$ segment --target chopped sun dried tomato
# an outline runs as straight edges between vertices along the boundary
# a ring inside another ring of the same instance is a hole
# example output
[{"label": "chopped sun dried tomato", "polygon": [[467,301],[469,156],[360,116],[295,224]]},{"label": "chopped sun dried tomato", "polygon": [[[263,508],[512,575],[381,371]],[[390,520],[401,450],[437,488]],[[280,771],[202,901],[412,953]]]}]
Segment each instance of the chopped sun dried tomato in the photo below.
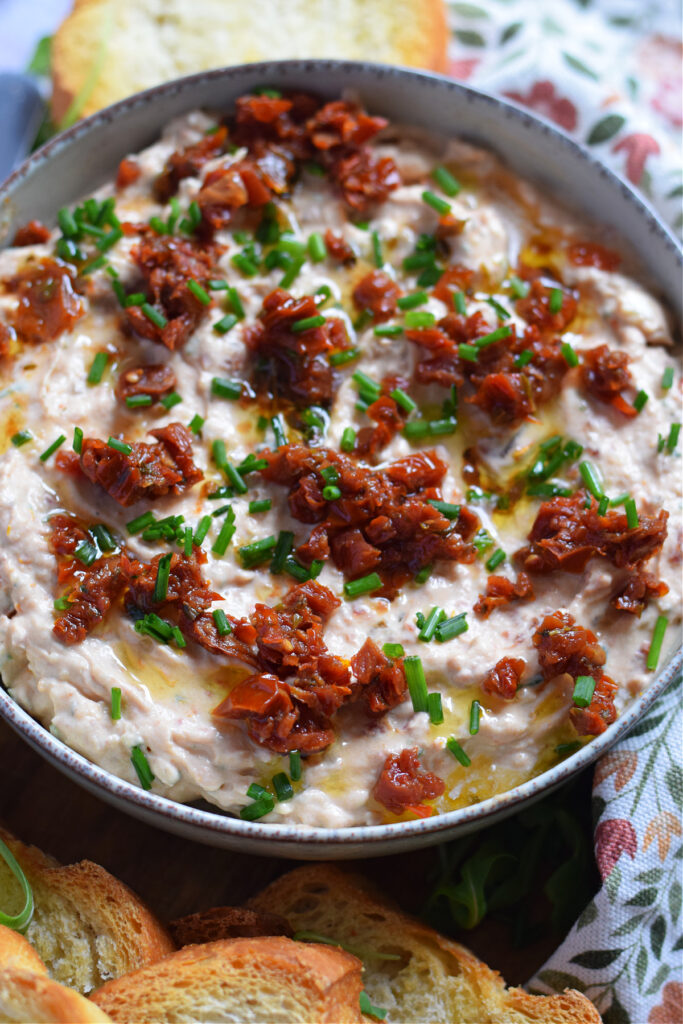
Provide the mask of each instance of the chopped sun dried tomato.
[{"label": "chopped sun dried tomato", "polygon": [[116,388],[116,395],[119,401],[125,403],[127,398],[143,395],[149,395],[156,402],[160,397],[174,390],[176,383],[176,377],[171,367],[163,364],[151,364],[125,370],[120,374]]},{"label": "chopped sun dried tomato", "polygon": [[476,615],[482,618],[487,618],[496,607],[503,607],[515,601],[528,600],[534,600],[533,584],[525,572],[520,572],[515,582],[506,577],[498,575],[488,575],[486,593],[480,596],[473,609]]},{"label": "chopped sun dried tomato", "polygon": [[[289,445],[262,454],[269,466],[261,471],[265,479],[289,487],[289,510],[298,521],[319,524],[308,542],[297,551],[301,559],[315,549],[322,550],[321,538],[324,531],[333,561],[349,580],[377,570],[383,582],[382,595],[393,598],[403,583],[412,578],[424,567],[437,559],[472,563],[477,551],[469,542],[478,525],[478,519],[463,507],[457,520],[451,523],[429,501],[441,498],[440,485],[447,467],[434,451],[420,451],[375,470],[357,465],[354,460],[328,449]],[[335,486],[341,491],[341,498],[327,502],[322,493],[326,482],[320,470],[333,466],[339,474]]]},{"label": "chopped sun dried tomato", "polygon": [[533,643],[537,650],[540,669],[545,680],[567,673],[575,679],[581,675],[601,675],[606,656],[595,634],[590,630],[576,623],[574,619],[568,612],[556,611],[543,619],[533,636]]},{"label": "chopped sun dried tomato", "polygon": [[621,257],[612,250],[597,243],[589,242],[578,242],[571,245],[568,250],[569,259],[574,265],[583,266],[590,266],[609,271],[615,270],[621,261]]},{"label": "chopped sun dried tomato", "polygon": [[669,586],[662,581],[657,580],[653,574],[639,569],[635,569],[629,573],[625,582],[612,597],[610,603],[615,609],[639,616],[648,605],[650,599],[663,596],[669,592]]},{"label": "chopped sun dried tomato", "polygon": [[397,300],[402,294],[401,290],[392,278],[382,270],[375,269],[364,276],[355,286],[353,292],[353,301],[360,310],[369,310],[377,322],[389,319],[397,312]]},{"label": "chopped sun dried tomato", "polygon": [[616,510],[608,510],[604,516],[598,515],[598,503],[592,498],[590,506],[586,509],[584,494],[578,493],[571,497],[557,497],[542,503],[528,537],[531,544],[515,553],[515,561],[528,573],[546,573],[559,569],[573,573],[582,573],[590,559],[599,555],[605,557],[618,568],[631,568],[651,558],[661,547],[667,535],[668,512],[661,510],[654,516],[639,515],[638,527],[629,528],[626,514]]},{"label": "chopped sun dried tomato", "polygon": [[49,229],[38,220],[32,220],[19,228],[15,234],[12,244],[15,247],[20,247],[44,243],[50,239],[51,233]]},{"label": "chopped sun dried tomato", "polygon": [[444,781],[438,776],[423,769],[420,764],[417,747],[404,749],[397,754],[388,755],[378,780],[373,790],[373,797],[393,813],[399,815],[411,806],[420,805],[426,800],[435,798],[445,791]]},{"label": "chopped sun dried tomato", "polygon": [[191,279],[204,288],[212,275],[214,263],[219,251],[215,246],[200,246],[194,242],[169,236],[151,235],[142,239],[137,247],[132,250],[133,259],[142,273],[150,303],[161,311],[166,321],[165,326],[159,327],[147,318],[140,307],[132,306],[124,310],[128,323],[140,336],[162,343],[172,351],[181,347],[206,315],[207,309],[186,286]]},{"label": "chopped sun dried tomato", "polygon": [[179,423],[174,423],[150,433],[159,440],[157,444],[134,442],[131,446],[131,452],[126,454],[111,447],[104,441],[92,438],[83,439],[80,460],[80,467],[85,476],[93,482],[98,484],[121,505],[128,506],[143,498],[152,500],[170,493],[180,494],[203,478],[203,474],[194,463],[192,453],[192,436],[185,426]]},{"label": "chopped sun dried tomato", "polygon": [[530,324],[537,326],[541,331],[563,332],[577,313],[578,301],[576,295],[565,289],[561,289],[561,306],[556,312],[551,312],[552,294],[556,289],[553,285],[545,284],[537,278],[530,282],[529,293],[516,301],[516,312]]},{"label": "chopped sun dried tomato", "polygon": [[630,358],[626,352],[611,349],[606,345],[602,345],[583,352],[580,376],[583,388],[595,397],[611,405],[619,411],[630,417],[637,416],[637,410],[623,398],[622,391],[632,386],[633,382],[629,367]]},{"label": "chopped sun dried tomato", "polygon": [[142,169],[138,163],[133,159],[126,157],[120,161],[118,168],[115,185],[117,190],[121,191],[133,184],[139,179],[142,173]]},{"label": "chopped sun dried tomato", "polygon": [[206,162],[214,158],[223,151],[227,137],[227,129],[222,125],[216,132],[206,135],[196,143],[181,150],[173,152],[167,161],[163,170],[155,182],[154,189],[155,197],[164,203],[177,193],[180,181],[186,178],[197,176]]},{"label": "chopped sun dried tomato", "polygon": [[244,334],[245,344],[254,357],[254,385],[261,394],[287,399],[299,407],[313,404],[328,405],[334,396],[334,374],[327,358],[330,352],[347,348],[349,344],[343,322],[336,318],[326,318],[325,324],[294,332],[293,327],[298,321],[319,316],[319,310],[311,296],[296,298],[278,287],[264,299],[258,322],[246,327]]},{"label": "chopped sun dried tomato", "polygon": [[372,639],[368,638],[362,647],[351,660],[351,668],[361,689],[360,697],[366,704],[369,711],[376,714],[385,712],[405,700],[406,682],[402,659],[392,660],[386,656]]},{"label": "chopped sun dried tomato", "polygon": [[50,259],[44,259],[37,262],[30,262],[7,283],[7,288],[18,297],[18,307],[8,315],[21,341],[36,344],[56,339],[60,334],[69,329],[84,313],[84,304],[74,290],[72,272],[64,263]]},{"label": "chopped sun dried tomato", "polygon": [[327,251],[331,258],[337,262],[344,264],[352,264],[356,262],[356,254],[350,244],[346,242],[340,234],[336,234],[329,228],[325,234],[324,238]]},{"label": "chopped sun dried tomato", "polygon": [[618,684],[602,673],[596,680],[596,685],[590,705],[586,708],[572,707],[569,713],[570,719],[579,735],[598,735],[605,731],[608,725],[615,721],[617,716],[614,702],[614,698],[618,690]]},{"label": "chopped sun dried tomato", "polygon": [[514,698],[518,688],[520,680],[526,666],[524,659],[505,657],[497,662],[484,678],[481,685],[484,692],[497,695],[507,700]]}]

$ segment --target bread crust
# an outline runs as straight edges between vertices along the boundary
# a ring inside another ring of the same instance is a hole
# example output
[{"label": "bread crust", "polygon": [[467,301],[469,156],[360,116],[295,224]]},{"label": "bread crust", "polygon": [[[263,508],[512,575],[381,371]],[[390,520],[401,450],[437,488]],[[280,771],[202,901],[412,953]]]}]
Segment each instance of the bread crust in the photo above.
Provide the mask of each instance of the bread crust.
[{"label": "bread crust", "polygon": [[100,1024],[111,1021],[106,1013],[88,999],[50,979],[30,971],[0,969],[0,1020],[19,1020],[50,1024]]},{"label": "bread crust", "polygon": [[245,1019],[256,1020],[246,1010],[256,986],[261,993],[266,986],[273,990],[273,1011],[278,1011],[278,1020],[285,1020],[284,1008],[296,1001],[309,1007],[310,1019],[323,1024],[353,1024],[362,1020],[359,1007],[362,964],[353,955],[322,945],[298,943],[282,936],[225,940],[199,945],[187,946],[157,963],[110,982],[92,994],[91,999],[115,1020],[124,1023],[171,1019],[187,1019],[181,1015],[191,1013],[194,1020],[207,1020],[207,1002],[233,996],[245,1005]]},{"label": "bread crust", "polygon": [[[401,11],[395,12],[395,0],[365,0],[355,18],[371,21],[379,15],[391,28],[391,38],[386,38],[388,54],[378,56],[370,41],[360,47],[357,38],[344,42],[335,30],[335,24],[325,23],[311,8],[308,22],[309,37],[304,43],[294,37],[277,57],[330,57],[372,60],[442,72],[447,70],[449,33],[444,0],[402,0]],[[111,8],[110,0],[75,0],[72,10],[54,34],[52,47],[53,117],[57,125],[61,122],[87,78],[102,41]],[[145,87],[162,82],[178,74],[204,70],[224,63],[237,64],[254,60],[254,47],[262,60],[262,26],[254,24],[238,39],[231,39],[232,50],[221,59],[213,56],[208,43],[205,54],[189,62],[185,58],[179,71],[176,53],[155,40],[159,52],[146,54],[147,66],[144,78]],[[111,33],[103,71],[84,105],[81,116],[86,116],[140,89],[140,81],[127,80],[122,61],[116,59],[132,40],[116,28]],[[271,32],[280,39],[288,39],[286,15],[289,0],[271,0]],[[240,10],[237,0],[224,0],[224,5],[233,15]],[[186,0],[187,12],[197,18],[197,0]],[[118,0],[116,9],[133,7],[133,0]],[[180,35],[175,46],[184,50],[196,46],[196,38],[186,48]],[[134,0],[142,13],[146,6],[145,0]],[[150,74],[149,69],[157,63],[160,74]],[[176,1],[175,9],[180,12],[183,8]]]},{"label": "bread crust", "polygon": [[290,937],[294,934],[286,919],[275,914],[239,907],[215,907],[208,910],[188,915],[170,922],[169,931],[178,947],[227,939],[246,937],[275,936],[281,935]]},{"label": "bread crust", "polygon": [[0,969],[4,971],[11,970],[18,970],[40,975],[47,976],[47,968],[29,942],[18,932],[0,924]]},{"label": "bread crust", "polygon": [[[136,894],[102,867],[86,860],[64,867],[35,847],[24,844],[5,830],[0,829],[0,836],[14,854],[33,888],[36,911],[27,931],[27,940],[40,947],[41,909],[56,902],[77,917],[87,932],[101,941],[108,938],[111,957],[110,970],[116,974],[157,961],[176,949],[168,932]],[[72,980],[61,974],[60,980]],[[61,952],[62,959],[69,959]]]}]

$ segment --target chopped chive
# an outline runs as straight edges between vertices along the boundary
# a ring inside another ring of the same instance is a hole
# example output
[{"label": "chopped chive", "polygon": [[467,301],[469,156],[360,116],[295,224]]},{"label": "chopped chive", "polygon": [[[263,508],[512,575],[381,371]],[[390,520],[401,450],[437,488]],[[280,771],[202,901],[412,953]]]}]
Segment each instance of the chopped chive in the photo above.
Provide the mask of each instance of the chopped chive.
[{"label": "chopped chive", "polygon": [[157,603],[161,603],[165,601],[167,597],[168,586],[172,554],[165,555],[159,560],[153,595],[153,600]]},{"label": "chopped chive", "polygon": [[660,453],[664,450],[666,442],[666,438],[660,433],[658,433],[657,442],[657,452]]},{"label": "chopped chive", "polygon": [[213,324],[213,330],[217,333],[223,335],[230,331],[238,321],[237,315],[229,313]]},{"label": "chopped chive", "polygon": [[463,292],[458,291],[453,293],[453,305],[456,311],[461,315],[466,315],[466,301]]},{"label": "chopped chive", "polygon": [[478,733],[480,724],[481,712],[481,705],[478,700],[474,700],[471,705],[469,723],[469,731],[470,735],[474,735]]},{"label": "chopped chive", "polygon": [[487,304],[493,308],[499,318],[500,319],[505,320],[509,318],[511,314],[508,310],[493,297],[490,296],[486,298]]},{"label": "chopped chive", "polygon": [[281,802],[289,800],[293,798],[294,792],[289,779],[286,773],[280,772],[273,776],[272,783],[276,796],[277,800]]},{"label": "chopped chive", "polygon": [[334,466],[325,466],[320,470],[320,474],[326,483],[332,484],[338,482],[340,475],[338,469]]},{"label": "chopped chive", "polygon": [[187,288],[196,299],[203,305],[210,305],[211,301],[211,297],[203,287],[198,282],[193,279],[187,280]]},{"label": "chopped chive", "polygon": [[185,639],[179,627],[174,625],[172,628],[172,637],[177,647],[182,649],[187,646]]},{"label": "chopped chive", "polygon": [[182,397],[175,391],[172,392],[164,396],[160,399],[160,404],[164,406],[168,411],[176,405],[182,402]]},{"label": "chopped chive", "polygon": [[209,290],[214,291],[218,291],[223,290],[227,291],[229,288],[228,282],[221,279],[212,279],[207,282],[207,286]]},{"label": "chopped chive", "polygon": [[291,531],[280,531],[276,542],[270,567],[271,573],[278,574],[282,572],[286,561],[293,547],[294,535]]},{"label": "chopped chive", "polygon": [[647,402],[649,397],[648,393],[641,389],[638,392],[633,402],[633,406],[639,414],[641,412]]},{"label": "chopped chive", "polygon": [[569,755],[580,749],[582,745],[580,741],[576,740],[565,743],[559,744],[555,747],[555,753],[561,756]]},{"label": "chopped chive", "polygon": [[136,395],[131,395],[126,397],[125,401],[128,408],[146,407],[151,405],[153,401],[152,396],[147,394],[140,394]]},{"label": "chopped chive", "polygon": [[464,767],[469,767],[471,764],[471,760],[457,740],[452,736],[446,740],[446,746],[449,751],[459,762]]},{"label": "chopped chive", "polygon": [[533,352],[529,349],[525,349],[514,358],[513,369],[520,369],[527,365],[533,359]]},{"label": "chopped chive", "polygon": [[329,286],[325,284],[323,284],[316,289],[314,293],[314,300],[319,308],[322,308],[332,297],[332,292]]},{"label": "chopped chive", "polygon": [[440,693],[436,692],[430,692],[427,697],[428,705],[427,709],[431,725],[441,725],[444,721],[444,717],[442,705],[442,698]]},{"label": "chopped chive", "polygon": [[90,532],[96,541],[98,546],[102,552],[109,552],[114,551],[118,547],[117,543],[110,530],[102,523],[93,525],[90,529]]},{"label": "chopped chive", "polygon": [[53,601],[53,606],[55,610],[59,611],[63,611],[68,610],[71,606],[71,602],[68,597],[69,596],[65,595],[59,598],[58,598]]},{"label": "chopped chive", "polygon": [[203,542],[210,528],[212,520],[212,515],[204,515],[199,521],[196,528],[193,539],[193,544],[199,547]]},{"label": "chopped chive", "polygon": [[271,554],[277,545],[278,539],[273,534],[257,541],[253,542],[238,549],[238,553],[244,568],[250,569],[258,565],[267,559]]},{"label": "chopped chive", "polygon": [[316,263],[322,262],[327,256],[327,248],[323,237],[319,232],[315,232],[309,237],[307,246],[309,255],[312,261]]},{"label": "chopped chive", "polygon": [[451,212],[451,205],[429,190],[422,191],[422,200],[436,211],[441,216],[445,216]]},{"label": "chopped chive", "polygon": [[[123,236],[123,230],[119,227],[115,227],[96,242],[96,247],[100,252],[104,253],[114,246]],[[97,261],[93,261],[92,268],[94,268],[94,263]]]},{"label": "chopped chive", "polygon": [[272,508],[272,500],[268,498],[264,499],[259,499],[250,501],[248,509],[249,513],[252,514],[268,511]]},{"label": "chopped chive", "polygon": [[490,557],[486,560],[485,564],[486,568],[489,572],[493,572],[505,561],[506,557],[505,553],[501,548],[497,548]]},{"label": "chopped chive", "polygon": [[527,486],[526,495],[547,498],[558,496],[570,497],[572,492],[571,488],[554,481],[533,483]]},{"label": "chopped chive", "polygon": [[417,408],[417,404],[400,388],[396,388],[390,393],[390,397],[395,401],[398,406],[406,412],[409,413],[413,411]]},{"label": "chopped chive", "polygon": [[129,534],[132,535],[139,533],[156,522],[154,515],[151,511],[148,511],[126,523],[126,528]]},{"label": "chopped chive", "polygon": [[329,355],[328,360],[329,364],[333,366],[340,366],[359,358],[360,354],[360,350],[356,348],[353,348],[333,353]]},{"label": "chopped chive", "polygon": [[351,427],[344,428],[340,442],[340,447],[343,452],[350,453],[354,450],[356,438],[356,431]]},{"label": "chopped chive", "polygon": [[240,817],[244,820],[252,821],[259,819],[272,811],[274,807],[274,799],[270,794],[266,794],[251,804],[240,809]]},{"label": "chopped chive", "polygon": [[404,659],[404,667],[405,675],[414,711],[417,712],[428,712],[428,694],[426,681],[424,671],[421,660],[419,656],[409,656]]},{"label": "chopped chive", "polygon": [[220,469],[224,469],[227,462],[227,455],[225,442],[221,439],[215,439],[212,443],[212,457],[214,462]]},{"label": "chopped chive", "polygon": [[57,218],[58,225],[64,236],[69,237],[73,237],[79,235],[79,227],[72,213],[68,208],[64,207],[58,211]]},{"label": "chopped chive", "polygon": [[353,327],[356,332],[360,332],[372,321],[373,317],[372,311],[368,309],[364,309],[353,322]]},{"label": "chopped chive", "polygon": [[630,497],[624,501],[624,509],[627,519],[627,524],[629,529],[636,529],[639,524],[639,518],[634,498]]},{"label": "chopped chive", "polygon": [[242,393],[242,382],[218,377],[213,377],[211,383],[211,393],[217,396],[229,400],[234,400],[239,399]]},{"label": "chopped chive", "polygon": [[438,511],[446,518],[452,521],[458,519],[461,509],[461,505],[455,504],[433,499],[428,499],[428,503],[434,507]]},{"label": "chopped chive", "polygon": [[667,453],[672,454],[676,448],[681,430],[681,423],[672,423],[666,443]]},{"label": "chopped chive", "polygon": [[167,318],[157,310],[148,302],[143,302],[140,306],[141,311],[145,317],[159,329],[163,329],[167,324]]},{"label": "chopped chive", "polygon": [[625,502],[630,496],[628,492],[626,492],[608,501],[611,508],[617,507],[624,504]]},{"label": "chopped chive", "polygon": [[668,624],[668,618],[663,615],[659,615],[656,621],[650,646],[647,659],[646,666],[649,671],[654,671],[657,667],[659,660],[664,637]]},{"label": "chopped chive", "polygon": [[293,323],[290,329],[295,333],[299,333],[325,325],[325,318],[322,314],[317,316],[307,317]]},{"label": "chopped chive", "polygon": [[126,296],[124,304],[126,308],[134,306],[139,306],[145,301],[145,297],[144,293],[133,293],[127,296]]},{"label": "chopped chive", "polygon": [[129,455],[132,453],[133,449],[131,445],[114,437],[109,437],[107,441],[108,446],[122,454]]},{"label": "chopped chive", "polygon": [[249,473],[258,471],[267,468],[268,464],[267,460],[257,458],[254,453],[249,453],[237,468],[241,475],[244,476]]},{"label": "chopped chive", "polygon": [[435,315],[429,312],[423,311],[417,311],[409,310],[405,316],[405,326],[410,329],[419,329],[431,327],[435,324],[436,320]]},{"label": "chopped chive", "polygon": [[144,790],[149,790],[155,777],[151,769],[146,756],[140,747],[136,745],[131,750],[130,758],[138,777],[140,784]]},{"label": "chopped chive", "polygon": [[562,289],[558,287],[554,287],[550,289],[549,300],[549,312],[554,315],[560,312],[562,308],[564,295]]},{"label": "chopped chive", "polygon": [[107,365],[109,356],[106,352],[97,352],[94,358],[87,376],[87,383],[91,385],[96,385],[100,383],[105,369]]},{"label": "chopped chive", "polygon": [[509,284],[510,290],[514,297],[519,299],[526,297],[529,291],[529,284],[515,275],[510,276]]},{"label": "chopped chive", "polygon": [[441,608],[434,606],[426,617],[425,617],[417,637],[424,642],[429,642],[433,639],[438,623],[445,619],[445,614]]},{"label": "chopped chive", "polygon": [[581,708],[585,708],[589,706],[593,697],[596,684],[595,679],[591,676],[581,675],[576,678],[572,697],[574,705]]},{"label": "chopped chive", "polygon": [[293,781],[300,781],[302,774],[302,768],[301,755],[299,751],[290,751],[289,756],[289,772],[290,776]]},{"label": "chopped chive", "polygon": [[432,569],[432,564],[427,565],[422,567],[418,572],[415,577],[414,582],[420,585],[425,583],[430,576]]},{"label": "chopped chive", "polygon": [[195,435],[199,435],[205,422],[204,418],[198,414],[195,414],[189,424],[189,428]]},{"label": "chopped chive", "polygon": [[489,333],[473,340],[477,349],[484,347],[497,342],[511,335],[513,330],[508,326],[502,326]]},{"label": "chopped chive", "polygon": [[112,720],[121,720],[121,715],[122,692],[119,687],[112,687],[111,691],[110,716]]},{"label": "chopped chive", "polygon": [[230,507],[218,535],[215,540],[211,549],[213,554],[220,556],[224,555],[236,529],[235,525],[235,515],[234,510]]},{"label": "chopped chive", "polygon": [[221,636],[229,635],[232,631],[232,627],[227,618],[223,609],[218,608],[213,610],[212,615],[217,632]]},{"label": "chopped chive", "polygon": [[599,516],[604,516],[608,509],[610,503],[609,499],[607,495],[603,495],[600,499],[597,512]]},{"label": "chopped chive", "polygon": [[664,390],[668,390],[672,387],[674,379],[674,370],[673,366],[669,366],[664,370],[661,382],[661,388]]},{"label": "chopped chive", "polygon": [[370,403],[377,400],[381,394],[381,387],[367,375],[361,371],[357,371],[352,375],[352,379],[357,386],[361,397],[366,399]]},{"label": "chopped chive", "polygon": [[587,489],[592,496],[598,500],[603,496],[603,488],[596,469],[589,461],[584,461],[579,464],[579,470],[582,478]]},{"label": "chopped chive", "polygon": [[305,253],[307,248],[305,243],[287,234],[283,234],[280,239],[278,248],[289,255],[299,257]]},{"label": "chopped chive", "polygon": [[84,566],[89,566],[96,560],[98,552],[95,546],[88,541],[82,541],[73,552],[75,558],[77,558]]},{"label": "chopped chive", "polygon": [[373,331],[376,336],[385,337],[396,337],[402,334],[404,329],[401,325],[391,324],[382,324],[374,327]]},{"label": "chopped chive", "polygon": [[384,265],[384,261],[381,242],[378,232],[375,229],[371,234],[371,238],[373,254],[373,259],[376,267],[381,269]]},{"label": "chopped chive", "polygon": [[398,308],[402,310],[408,310],[413,309],[427,302],[429,298],[428,294],[423,291],[418,291],[398,298],[397,303]]},{"label": "chopped chive", "polygon": [[247,796],[255,800],[265,797],[270,795],[267,789],[256,783],[251,783],[247,790]]},{"label": "chopped chive", "polygon": [[322,496],[327,501],[337,501],[341,496],[342,492],[337,486],[329,485],[322,488]]},{"label": "chopped chive", "polygon": [[183,552],[186,558],[190,558],[192,554],[193,542],[193,531],[191,526],[187,526],[184,528],[183,539]]},{"label": "chopped chive", "polygon": [[432,170],[432,177],[446,195],[452,197],[458,194],[461,188],[460,184],[447,168],[440,164]]},{"label": "chopped chive", "polygon": [[158,234],[163,235],[167,233],[167,225],[160,217],[156,216],[152,216],[149,220],[149,224],[152,229]]},{"label": "chopped chive", "polygon": [[46,449],[39,456],[41,462],[47,461],[50,457],[66,440],[66,436],[62,434]]},{"label": "chopped chive", "polygon": [[303,258],[294,258],[279,283],[279,287],[286,289],[290,287],[298,275],[302,267],[304,262]]},{"label": "chopped chive", "polygon": [[478,358],[478,349],[476,346],[465,343],[460,343],[458,347],[459,356],[469,362],[476,362]]},{"label": "chopped chive", "polygon": [[579,358],[572,345],[568,341],[561,344],[561,352],[568,365],[573,368],[579,365]]},{"label": "chopped chive", "polygon": [[284,571],[288,573],[292,577],[299,582],[304,582],[311,578],[309,571],[299,562],[292,556],[288,556],[285,560],[283,567]]},{"label": "chopped chive", "polygon": [[277,449],[287,444],[287,441],[283,419],[279,414],[273,417],[272,417],[270,421],[274,436]]},{"label": "chopped chive", "polygon": [[349,598],[354,598],[364,594],[373,592],[381,588],[383,585],[381,578],[377,573],[373,572],[361,578],[351,581],[345,582],[344,587],[344,593]]},{"label": "chopped chive", "polygon": [[11,437],[11,443],[16,447],[20,447],[32,440],[33,436],[27,429],[16,433]]},{"label": "chopped chive", "polygon": [[445,417],[447,418],[436,420],[432,420],[428,422],[430,436],[436,436],[452,434],[457,428],[457,422],[454,417]]},{"label": "chopped chive", "polygon": [[383,644],[383,651],[386,656],[392,659],[400,658],[404,656],[404,647],[399,643],[388,643]]},{"label": "chopped chive", "polygon": [[446,642],[468,631],[468,624],[466,618],[466,613],[460,613],[460,614],[439,623],[436,628],[435,633],[436,640],[441,643]]},{"label": "chopped chive", "polygon": [[247,492],[248,487],[240,473],[233,464],[228,461],[226,461],[224,465],[220,467],[227,477],[232,487],[237,494],[243,494]]},{"label": "chopped chive", "polygon": [[434,262],[434,253],[431,251],[424,251],[422,252],[417,252],[407,257],[403,261],[403,269],[407,271],[422,269],[431,267]]}]

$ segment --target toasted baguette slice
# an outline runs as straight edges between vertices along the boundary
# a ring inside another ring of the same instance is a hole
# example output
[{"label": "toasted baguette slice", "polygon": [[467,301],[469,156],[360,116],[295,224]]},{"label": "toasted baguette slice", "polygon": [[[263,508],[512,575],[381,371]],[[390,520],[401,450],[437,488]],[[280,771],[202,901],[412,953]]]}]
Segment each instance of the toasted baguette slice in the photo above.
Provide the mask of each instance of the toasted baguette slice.
[{"label": "toasted baguette slice", "polygon": [[34,1024],[96,1024],[111,1021],[106,1013],[83,996],[44,976],[28,971],[0,969],[0,1022],[30,1022]]},{"label": "toasted baguette slice", "polygon": [[465,948],[379,900],[365,881],[327,865],[312,865],[285,874],[248,902],[250,908],[283,914],[296,932],[309,931],[336,940],[364,960],[364,986],[373,1004],[388,1010],[387,1022],[419,1024],[419,1022],[452,1021],[461,1024],[526,1024],[531,1021],[560,1024],[600,1024],[600,1017],[591,1003],[581,994],[571,990],[555,997],[531,996],[519,988],[507,989],[499,974],[488,967]]},{"label": "toasted baguette slice", "polygon": [[[0,837],[6,842],[24,871],[33,889],[35,909],[25,936],[47,966],[50,977],[84,994],[99,986],[105,981],[161,958],[175,949],[170,936],[149,910],[130,889],[96,864],[86,861],[63,867],[34,847],[25,845],[1,829]],[[4,862],[0,857],[0,887],[3,911],[17,914],[23,903],[20,887]]]},{"label": "toasted baguette slice", "polygon": [[361,963],[353,956],[328,946],[299,943],[284,937],[234,939],[187,947],[157,963],[110,982],[91,995],[93,1001],[116,1021],[126,1024],[152,1022],[201,1022],[230,1021],[257,1024],[272,1022],[287,1024],[360,1022]]},{"label": "toasted baguette slice", "polygon": [[73,11],[61,25],[52,43],[53,114],[58,123],[81,91],[88,94],[78,116],[87,115],[137,91],[186,74],[220,66],[286,58],[343,58],[376,61],[445,70],[448,35],[443,0],[252,0],[247,4],[234,0],[102,0],[75,0]]},{"label": "toasted baguette slice", "polygon": [[170,922],[169,929],[177,947],[235,938],[284,935],[288,937],[292,937],[292,930],[286,920],[274,914],[237,907],[216,907],[209,910],[192,914]]},{"label": "toasted baguette slice", "polygon": [[47,976],[47,970],[43,962],[28,941],[22,935],[10,928],[0,925],[0,971],[17,970]]}]

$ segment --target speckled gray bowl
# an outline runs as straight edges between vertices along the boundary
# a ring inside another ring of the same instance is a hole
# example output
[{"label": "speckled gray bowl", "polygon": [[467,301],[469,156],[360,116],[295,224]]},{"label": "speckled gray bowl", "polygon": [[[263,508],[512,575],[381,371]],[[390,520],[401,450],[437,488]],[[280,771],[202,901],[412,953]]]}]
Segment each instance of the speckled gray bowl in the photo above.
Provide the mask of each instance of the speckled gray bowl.
[{"label": "speckled gray bowl", "polygon": [[[47,144],[24,164],[0,187],[0,244],[7,244],[16,227],[34,217],[53,224],[57,208],[75,201],[109,177],[122,156],[152,143],[167,120],[196,107],[228,108],[237,96],[261,84],[300,88],[335,97],[347,88],[356,91],[370,111],[433,131],[462,136],[496,150],[512,169],[544,186],[549,193],[591,219],[617,231],[638,256],[651,281],[673,309],[680,310],[683,260],[680,246],[645,202],[628,186],[554,126],[507,103],[435,75],[377,65],[329,61],[290,61],[223,69],[184,78],[130,98],[86,120]],[[0,715],[42,756],[82,786],[125,811],[159,827],[211,845],[300,859],[350,858],[396,852],[434,843],[481,828],[549,792],[600,756],[642,716],[681,669],[680,649],[650,686],[606,732],[571,757],[535,779],[481,803],[429,819],[394,824],[326,830],[282,824],[249,823],[206,809],[179,804],[115,778],[68,748],[34,720],[0,688]]]}]

